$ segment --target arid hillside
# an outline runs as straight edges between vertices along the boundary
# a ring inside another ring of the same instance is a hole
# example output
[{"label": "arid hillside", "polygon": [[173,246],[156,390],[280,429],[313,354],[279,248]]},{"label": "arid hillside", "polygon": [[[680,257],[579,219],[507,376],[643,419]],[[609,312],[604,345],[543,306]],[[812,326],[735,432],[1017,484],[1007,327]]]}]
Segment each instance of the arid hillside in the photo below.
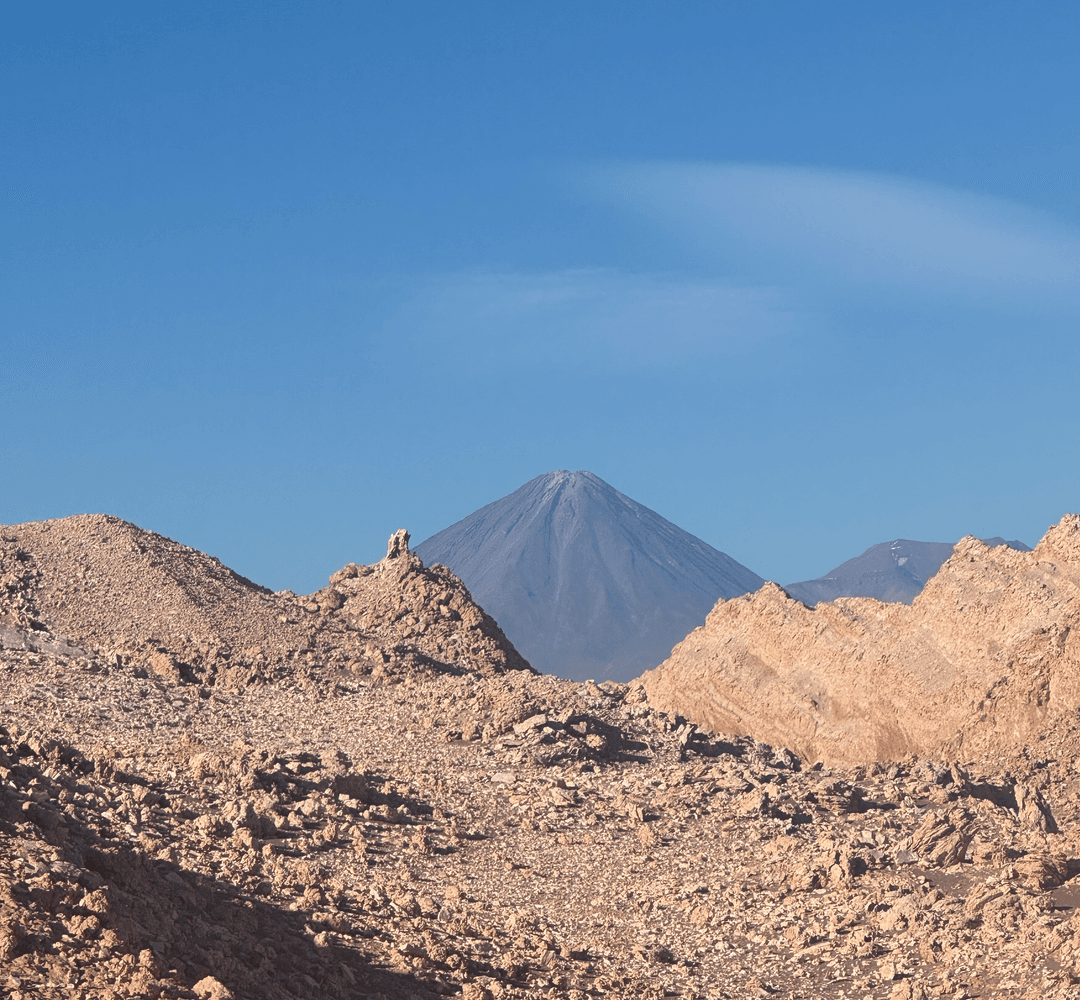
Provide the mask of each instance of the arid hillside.
[{"label": "arid hillside", "polygon": [[966,537],[910,606],[860,598],[841,599],[809,609],[772,583],[745,597],[718,603],[705,622],[673,650],[669,659],[641,678],[651,704],[719,732],[743,733],[791,747],[805,759],[852,763],[899,759],[908,753],[982,754],[1002,744],[1027,739],[1057,717],[1074,712],[1080,698],[1080,515],[1067,515],[1028,553]]},{"label": "arid hillside", "polygon": [[[347,567],[310,599],[266,592],[199,553],[111,518],[91,517],[4,528],[0,605],[0,991],[9,1000],[156,998],[167,1000],[411,1000],[444,996],[473,1000],[872,998],[887,1000],[989,997],[1070,1000],[1080,979],[1080,777],[1080,719],[1063,713],[1022,740],[997,730],[992,752],[912,756],[858,766],[808,766],[784,746],[701,728],[648,704],[642,685],[566,681],[529,670],[452,575],[424,569],[397,534],[379,565]],[[1065,565],[1049,540],[1039,558]]]},{"label": "arid hillside", "polygon": [[408,549],[408,534],[399,531],[389,541],[387,558],[371,566],[348,565],[334,574],[326,588],[308,596],[271,592],[236,574],[212,557],[108,515],[86,515],[0,528],[0,628],[22,626],[30,636],[47,629],[76,645],[124,665],[138,665],[164,676],[234,687],[274,677],[302,681],[316,664],[323,679],[331,669],[357,675],[415,670],[489,673],[529,667],[490,617],[474,603],[462,582],[443,566],[427,569]]}]

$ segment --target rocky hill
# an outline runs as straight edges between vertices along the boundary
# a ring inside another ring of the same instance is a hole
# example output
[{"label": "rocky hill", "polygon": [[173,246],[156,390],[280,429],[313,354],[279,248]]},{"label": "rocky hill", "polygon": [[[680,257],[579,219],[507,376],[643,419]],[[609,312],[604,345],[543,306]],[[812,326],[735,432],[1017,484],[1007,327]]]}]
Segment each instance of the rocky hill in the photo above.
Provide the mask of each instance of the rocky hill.
[{"label": "rocky hill", "polygon": [[[845,562],[821,577],[788,585],[783,588],[792,597],[811,607],[820,602],[834,600],[840,597],[872,597],[885,602],[910,603],[953,552],[954,544],[897,539],[872,546],[860,555]],[[1017,540],[1007,541],[999,537],[982,539],[989,546],[1007,545],[1020,551],[1030,551],[1030,547]]]},{"label": "rocky hill", "polygon": [[806,759],[849,762],[897,759],[909,753],[980,754],[1005,741],[1028,737],[1053,718],[1075,711],[1080,701],[1080,515],[1068,515],[1028,553],[965,538],[910,606],[860,598],[841,599],[809,609],[772,583],[751,595],[717,604],[705,622],[674,649],[670,658],[641,678],[651,703],[720,732],[748,733],[792,747]]},{"label": "rocky hill", "polygon": [[675,643],[701,622],[718,598],[736,596],[758,588],[763,580],[739,563],[608,485],[593,473],[561,470],[537,477],[508,496],[484,507],[416,547],[426,564],[444,563],[463,579],[477,600],[497,619],[507,635],[537,669],[565,677],[627,680],[666,657]]},{"label": "rocky hill", "polygon": [[233,687],[274,678],[304,679],[316,663],[321,676],[330,668],[354,675],[395,673],[405,669],[486,673],[529,668],[495,623],[472,599],[461,581],[444,567],[428,569],[409,551],[407,534],[399,531],[390,541],[386,558],[371,566],[348,565],[333,575],[328,586],[310,596],[271,592],[236,574],[212,557],[108,515],[87,515],[0,528],[0,625],[2,641],[12,647],[20,633],[27,648],[44,648],[46,634],[62,635],[66,642],[123,665],[138,665],[162,676]]}]

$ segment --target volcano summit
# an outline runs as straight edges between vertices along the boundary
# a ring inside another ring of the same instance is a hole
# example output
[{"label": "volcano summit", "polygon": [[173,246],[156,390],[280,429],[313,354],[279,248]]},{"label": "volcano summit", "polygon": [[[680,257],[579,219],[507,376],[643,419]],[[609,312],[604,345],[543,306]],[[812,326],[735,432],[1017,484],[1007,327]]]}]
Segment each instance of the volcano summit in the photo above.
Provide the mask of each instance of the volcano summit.
[{"label": "volcano summit", "polygon": [[497,618],[507,635],[537,669],[566,677],[626,680],[666,658],[674,644],[703,621],[717,599],[741,596],[762,586],[762,578],[726,555],[623,494],[591,472],[558,470],[538,477],[421,543],[416,550],[426,564],[444,563],[466,583],[474,597]]}]

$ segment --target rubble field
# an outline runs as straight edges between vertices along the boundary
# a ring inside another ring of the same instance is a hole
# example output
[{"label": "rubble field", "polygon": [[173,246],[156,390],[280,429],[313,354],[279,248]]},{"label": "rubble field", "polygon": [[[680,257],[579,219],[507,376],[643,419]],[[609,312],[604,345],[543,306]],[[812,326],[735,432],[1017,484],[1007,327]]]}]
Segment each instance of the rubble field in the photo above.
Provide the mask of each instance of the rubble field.
[{"label": "rubble field", "polygon": [[[18,526],[6,531],[0,616],[0,990],[12,1000],[49,997],[285,998],[354,997],[572,998],[1069,997],[1080,995],[1080,718],[1060,714],[1040,732],[972,760],[921,757],[832,767],[746,736],[711,732],[649,704],[642,684],[576,683],[533,673],[447,570],[422,568],[401,537],[380,565],[350,568],[321,596],[274,595],[219,577],[266,613],[233,623],[188,584],[172,618],[124,622],[121,606],[97,632],[71,608],[81,592],[54,581],[68,569],[22,543]],[[259,628],[280,629],[288,642],[278,648]]]}]

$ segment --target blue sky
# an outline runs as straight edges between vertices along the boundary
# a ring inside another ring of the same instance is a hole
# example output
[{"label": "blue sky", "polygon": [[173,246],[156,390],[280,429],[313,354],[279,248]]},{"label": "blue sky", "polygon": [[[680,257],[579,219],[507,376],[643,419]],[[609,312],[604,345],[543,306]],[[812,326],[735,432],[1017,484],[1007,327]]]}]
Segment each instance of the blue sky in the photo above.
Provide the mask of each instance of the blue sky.
[{"label": "blue sky", "polygon": [[388,534],[404,525],[420,540],[551,468],[587,469],[764,575],[785,582],[817,575],[880,540],[1000,534],[1033,542],[1065,512],[1080,509],[1080,201],[1077,184],[1080,11],[1074,4],[365,3],[44,4],[0,6],[0,350],[0,524],[105,510],[210,552],[265,585],[311,591],[342,563],[378,559]]}]

